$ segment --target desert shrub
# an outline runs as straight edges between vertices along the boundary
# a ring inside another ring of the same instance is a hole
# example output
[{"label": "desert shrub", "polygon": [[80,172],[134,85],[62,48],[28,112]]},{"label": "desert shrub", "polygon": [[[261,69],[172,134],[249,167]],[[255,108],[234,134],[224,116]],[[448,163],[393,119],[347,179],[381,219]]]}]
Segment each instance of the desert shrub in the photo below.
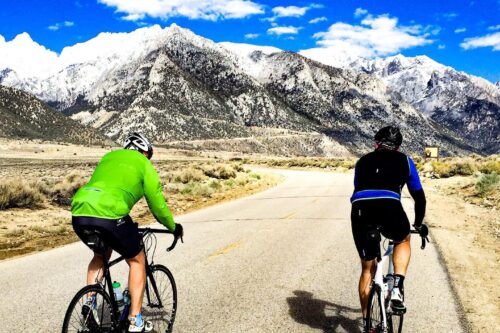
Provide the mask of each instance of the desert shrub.
[{"label": "desert shrub", "polygon": [[245,170],[242,164],[240,163],[235,163],[237,164],[232,164],[232,168],[237,172],[245,172]]},{"label": "desert shrub", "polygon": [[58,204],[63,205],[70,205],[73,197],[77,190],[85,184],[87,180],[82,173],[78,171],[74,171],[68,175],[60,182],[56,184],[53,190],[52,195],[52,201]]},{"label": "desert shrub", "polygon": [[479,196],[483,196],[493,191],[494,190],[498,190],[498,189],[500,182],[500,175],[494,172],[493,173],[485,174],[480,175],[476,183],[476,191],[477,189]]},{"label": "desert shrub", "polygon": [[496,158],[497,159],[488,160],[483,163],[480,164],[479,168],[478,168],[480,172],[485,173],[491,173],[495,172],[496,174],[500,174],[500,159]]},{"label": "desert shrub", "polygon": [[11,208],[38,208],[42,206],[44,201],[44,196],[38,189],[36,186],[32,186],[26,183],[20,178],[5,180],[0,183],[0,210]]},{"label": "desert shrub", "polygon": [[473,175],[476,170],[475,166],[469,161],[464,161],[462,162],[458,162],[456,163],[452,166],[454,175],[458,175],[467,176]]},{"label": "desert shrub", "polygon": [[435,161],[431,163],[431,165],[435,174],[442,178],[450,177],[453,176],[452,170],[452,166],[448,163],[443,162],[439,161]]},{"label": "desert shrub", "polygon": [[218,165],[209,165],[204,167],[203,170],[204,174],[209,177],[219,179],[226,179],[235,178],[236,176],[236,172],[231,166],[220,164],[216,164]]},{"label": "desert shrub", "polygon": [[476,169],[473,163],[469,161],[455,161],[457,162],[449,161],[435,161],[431,163],[434,173],[440,177],[443,178],[451,177],[457,175],[468,176],[473,175]]},{"label": "desert shrub", "polygon": [[199,196],[206,197],[210,197],[215,191],[215,189],[208,184],[199,184],[193,188],[193,194]]},{"label": "desert shrub", "polygon": [[201,181],[206,178],[206,177],[203,171],[192,167],[189,167],[177,173],[172,179],[176,182],[180,182],[185,184],[191,182],[197,182]]},{"label": "desert shrub", "polygon": [[220,181],[216,180],[213,180],[207,185],[211,188],[215,190],[220,190],[222,187],[222,185]]},{"label": "desert shrub", "polygon": [[256,173],[251,173],[250,176],[252,178],[259,180],[261,179],[261,175]]},{"label": "desert shrub", "polygon": [[194,189],[195,185],[194,183],[189,183],[183,187],[179,190],[179,193],[183,195],[192,194]]}]

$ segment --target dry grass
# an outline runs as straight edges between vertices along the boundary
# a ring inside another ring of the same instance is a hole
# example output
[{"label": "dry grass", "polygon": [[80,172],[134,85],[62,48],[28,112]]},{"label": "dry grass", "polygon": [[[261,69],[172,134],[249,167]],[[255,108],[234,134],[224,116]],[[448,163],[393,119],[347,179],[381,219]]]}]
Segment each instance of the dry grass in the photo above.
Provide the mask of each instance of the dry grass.
[{"label": "dry grass", "polygon": [[[465,201],[474,204],[486,207],[491,207],[500,208],[500,195],[499,190],[500,176],[500,157],[496,155],[485,157],[474,155],[469,157],[459,157],[447,158],[437,161],[419,161],[416,165],[423,177],[433,179],[445,179],[450,178],[450,182],[444,186],[442,190],[448,194],[456,196]],[[452,180],[457,177],[456,181]]]},{"label": "dry grass", "polygon": [[[77,190],[89,180],[97,161],[18,161],[2,159],[0,165],[0,260],[11,257],[55,247],[78,240],[71,227],[71,214],[69,210],[72,197]],[[175,216],[205,206],[251,194],[276,184],[280,180],[271,176],[251,173],[244,169],[241,163],[214,161],[170,161],[156,161],[155,166],[164,185],[164,193],[168,204]],[[131,212],[131,216],[141,224],[155,222],[145,201],[141,200]]]},{"label": "dry grass", "polygon": [[492,155],[487,157],[482,157],[473,155],[469,157],[450,157],[441,159],[437,161],[430,161],[432,160],[425,161],[421,158],[415,158],[415,160],[417,167],[426,177],[433,178],[446,178],[456,176],[471,176],[478,172],[485,174],[494,173],[500,174],[500,156],[496,155]]},{"label": "dry grass", "polygon": [[45,199],[42,193],[35,187],[18,178],[11,179],[2,179],[0,182],[0,210],[12,208],[30,208],[35,209],[43,206]]},{"label": "dry grass", "polygon": [[317,157],[301,157],[299,158],[292,158],[270,159],[243,159],[243,162],[247,164],[252,164],[283,168],[316,169],[320,169],[340,171],[344,171],[352,169],[355,167],[356,159],[340,159]]}]

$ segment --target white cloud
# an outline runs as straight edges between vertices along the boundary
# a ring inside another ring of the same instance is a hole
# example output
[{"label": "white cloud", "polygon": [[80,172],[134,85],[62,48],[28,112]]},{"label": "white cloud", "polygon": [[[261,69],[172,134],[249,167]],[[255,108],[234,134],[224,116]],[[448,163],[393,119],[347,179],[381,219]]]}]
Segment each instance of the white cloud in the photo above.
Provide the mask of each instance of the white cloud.
[{"label": "white cloud", "polygon": [[264,19],[272,22],[279,18],[284,17],[301,17],[305,15],[307,11],[308,11],[312,9],[319,9],[324,7],[324,6],[320,4],[316,4],[312,4],[304,7],[292,6],[278,6],[273,8],[272,11],[274,15],[275,16],[271,17]]},{"label": "white cloud", "polygon": [[355,13],[354,11],[354,16],[356,17],[360,17],[365,15],[369,13],[368,12],[366,9],[360,8],[356,8]]},{"label": "white cloud", "polygon": [[488,27],[488,30],[493,31],[500,30],[500,23],[499,25],[491,26]]},{"label": "white cloud", "polygon": [[459,45],[466,50],[484,47],[491,47],[495,51],[500,51],[500,31],[498,32],[479,37],[467,38]]},{"label": "white cloud", "polygon": [[70,27],[74,26],[74,22],[70,21],[65,21],[63,22],[57,23],[48,27],[47,28],[52,31],[56,31],[63,27]]},{"label": "white cloud", "polygon": [[454,33],[458,34],[461,33],[465,32],[468,30],[464,27],[462,28],[458,28],[454,30]]},{"label": "white cloud", "polygon": [[300,53],[306,56],[319,61],[332,64],[334,58],[343,58],[341,59],[361,57],[370,58],[395,54],[405,49],[429,44],[434,42],[427,37],[432,33],[426,30],[437,30],[418,25],[408,26],[403,26],[398,24],[398,18],[382,15],[375,17],[368,15],[362,20],[360,25],[353,25],[341,22],[333,23],[326,32],[318,32],[312,36],[318,40],[316,48],[300,51]]},{"label": "white cloud", "polygon": [[252,15],[264,13],[264,6],[249,0],[205,0],[201,1],[197,0],[144,0],[140,1],[134,0],[98,0],[101,4],[116,8],[116,12],[127,14],[122,19],[133,21],[140,20],[148,16],[155,18],[166,19],[173,17],[186,17],[192,19],[202,19],[215,21],[219,19],[232,19],[243,18]]},{"label": "white cloud", "polygon": [[309,23],[311,24],[315,24],[321,22],[327,21],[328,19],[326,17],[322,16],[323,17],[318,17],[310,20]]},{"label": "white cloud", "polygon": [[446,47],[447,46],[443,44],[439,44],[441,45],[438,45],[438,49],[441,50],[445,49]]},{"label": "white cloud", "polygon": [[261,35],[257,33],[249,33],[244,35],[245,39],[254,39],[259,37]]},{"label": "white cloud", "polygon": [[289,35],[298,34],[299,30],[303,28],[302,27],[286,26],[277,26],[267,30],[267,33],[271,35],[278,35],[278,36],[287,34]]},{"label": "white cloud", "polygon": [[453,12],[449,12],[451,13],[445,13],[442,15],[445,19],[450,20],[452,20],[456,18],[457,16],[458,18],[458,14]]},{"label": "white cloud", "polygon": [[304,15],[310,8],[311,7],[306,7],[288,6],[286,7],[280,6],[272,8],[272,11],[275,15],[277,17],[300,17]]}]

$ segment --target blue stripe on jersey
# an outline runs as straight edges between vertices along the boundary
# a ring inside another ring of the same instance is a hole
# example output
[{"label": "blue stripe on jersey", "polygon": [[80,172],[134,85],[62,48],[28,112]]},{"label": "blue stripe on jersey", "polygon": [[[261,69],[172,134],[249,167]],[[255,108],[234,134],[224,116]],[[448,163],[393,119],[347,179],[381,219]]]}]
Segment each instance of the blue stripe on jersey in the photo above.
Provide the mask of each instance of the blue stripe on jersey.
[{"label": "blue stripe on jersey", "polygon": [[391,199],[400,200],[400,194],[392,191],[386,190],[363,190],[361,191],[355,192],[351,198],[351,203],[361,200],[380,199]]},{"label": "blue stripe on jersey", "polygon": [[422,189],[422,187],[418,173],[416,166],[413,160],[408,156],[407,158],[410,172],[408,181],[407,182],[408,189],[411,191],[416,191]]}]

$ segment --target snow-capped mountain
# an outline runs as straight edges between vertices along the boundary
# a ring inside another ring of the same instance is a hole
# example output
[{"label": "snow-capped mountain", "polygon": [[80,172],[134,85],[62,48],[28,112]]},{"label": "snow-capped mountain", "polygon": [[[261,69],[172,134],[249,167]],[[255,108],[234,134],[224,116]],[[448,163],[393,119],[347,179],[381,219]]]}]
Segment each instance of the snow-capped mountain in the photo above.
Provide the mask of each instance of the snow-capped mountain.
[{"label": "snow-capped mountain", "polygon": [[350,64],[350,67],[382,79],[394,93],[398,94],[407,102],[430,118],[462,136],[473,145],[484,151],[493,153],[500,151],[500,90],[498,85],[494,85],[486,80],[464,73],[438,63],[426,56],[408,57],[398,55],[384,59],[374,60],[360,59]]},{"label": "snow-capped mountain", "polygon": [[[294,154],[341,154],[358,153],[371,147],[371,139],[375,130],[388,123],[400,125],[405,132],[405,150],[420,152],[424,145],[438,145],[448,154],[477,151],[463,141],[460,135],[418,112],[401,94],[396,94],[384,77],[327,66],[291,52],[284,52],[276,48],[230,43],[214,43],[174,24],[164,30],[157,26],[139,29],[129,34],[101,34],[93,40],[64,49],[58,59],[58,66],[54,67],[52,62],[41,63],[43,75],[18,71],[18,63],[0,64],[0,83],[28,91],[82,123],[99,129],[113,139],[120,139],[132,130],[142,131],[159,143],[183,140],[209,139],[256,138],[272,152],[293,144],[282,144],[285,137],[294,138],[293,145],[300,146],[302,142],[310,142],[314,146],[295,149]],[[264,139],[279,136],[279,140]]]}]

